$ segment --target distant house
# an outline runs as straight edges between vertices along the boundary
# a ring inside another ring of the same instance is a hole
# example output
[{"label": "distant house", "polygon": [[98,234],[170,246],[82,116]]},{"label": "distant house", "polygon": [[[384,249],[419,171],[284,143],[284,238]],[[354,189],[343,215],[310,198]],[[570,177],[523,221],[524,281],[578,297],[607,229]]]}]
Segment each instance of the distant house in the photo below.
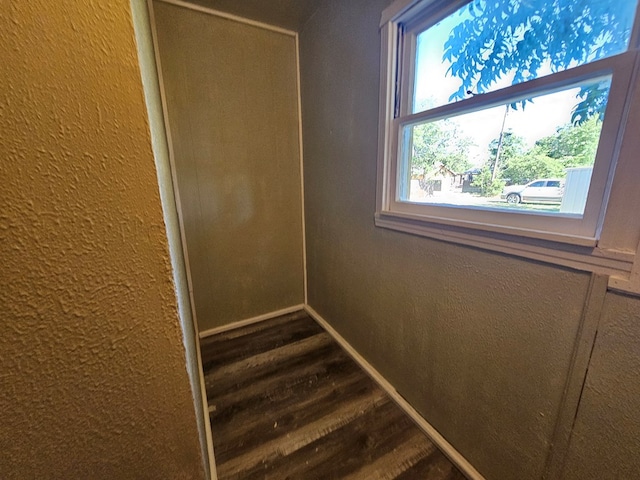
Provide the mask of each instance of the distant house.
[{"label": "distant house", "polygon": [[431,195],[435,192],[448,192],[453,191],[457,188],[461,188],[463,175],[456,173],[443,164],[440,163],[431,170],[418,178],[420,188],[425,191],[427,195]]}]

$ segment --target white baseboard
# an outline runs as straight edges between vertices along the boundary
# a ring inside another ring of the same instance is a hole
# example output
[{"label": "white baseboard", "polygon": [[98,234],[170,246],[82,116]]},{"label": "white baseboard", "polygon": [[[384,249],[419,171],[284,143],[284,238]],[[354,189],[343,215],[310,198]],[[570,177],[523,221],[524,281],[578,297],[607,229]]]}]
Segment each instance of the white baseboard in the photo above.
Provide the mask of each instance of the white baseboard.
[{"label": "white baseboard", "polygon": [[199,332],[199,338],[202,339],[210,336],[235,329],[273,318],[303,310],[305,310],[305,304],[300,304],[293,306],[287,308],[238,321],[222,326]]},{"label": "white baseboard", "polygon": [[405,400],[385,378],[358,353],[337,331],[310,306],[304,304],[304,310],[322,326],[336,341],[368,374],[393,399],[397,405],[409,415],[425,433],[452,462],[471,480],[484,480],[483,476],[430,424]]}]

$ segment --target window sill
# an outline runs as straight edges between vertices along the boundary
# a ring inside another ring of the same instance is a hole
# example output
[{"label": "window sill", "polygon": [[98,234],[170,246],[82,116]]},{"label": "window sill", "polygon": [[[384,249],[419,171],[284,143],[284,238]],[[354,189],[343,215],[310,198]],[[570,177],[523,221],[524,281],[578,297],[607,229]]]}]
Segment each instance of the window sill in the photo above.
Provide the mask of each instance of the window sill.
[{"label": "window sill", "polygon": [[503,227],[488,225],[477,225],[471,226],[452,221],[425,219],[420,217],[392,212],[378,212],[375,216],[375,226],[434,239],[535,260],[583,271],[605,274],[618,279],[625,279],[630,277],[635,256],[633,252],[623,252],[601,249],[597,247],[595,239],[580,237],[564,237],[561,241],[550,238],[530,238],[517,233],[506,233]]}]

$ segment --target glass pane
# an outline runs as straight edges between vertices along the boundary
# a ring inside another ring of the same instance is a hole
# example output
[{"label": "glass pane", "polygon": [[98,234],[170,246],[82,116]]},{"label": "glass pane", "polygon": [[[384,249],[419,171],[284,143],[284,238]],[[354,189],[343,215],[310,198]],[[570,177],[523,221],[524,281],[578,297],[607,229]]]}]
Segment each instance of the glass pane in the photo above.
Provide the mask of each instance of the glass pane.
[{"label": "glass pane", "polygon": [[620,53],[628,48],[637,0],[573,0],[475,0],[421,33],[417,37],[415,83],[412,106],[414,113],[567,69]]},{"label": "glass pane", "polygon": [[507,209],[515,211],[537,211],[551,213],[583,215],[602,124],[601,116],[594,112],[578,116],[580,101],[587,96],[601,95],[605,106],[610,86],[610,77],[557,92],[527,99],[524,104],[509,104],[435,121],[406,126],[402,132],[404,160],[401,177],[400,200],[418,203]]}]

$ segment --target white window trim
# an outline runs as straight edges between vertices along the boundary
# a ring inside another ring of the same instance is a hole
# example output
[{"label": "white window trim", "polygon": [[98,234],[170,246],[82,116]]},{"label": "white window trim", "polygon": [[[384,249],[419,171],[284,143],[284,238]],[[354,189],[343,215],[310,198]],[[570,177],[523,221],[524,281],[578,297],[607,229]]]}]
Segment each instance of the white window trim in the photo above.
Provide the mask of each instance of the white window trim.
[{"label": "white window trim", "polygon": [[[394,118],[396,87],[397,44],[399,24],[437,5],[437,0],[397,0],[381,14],[381,59],[378,167],[375,226],[533,259],[586,271],[611,275],[611,288],[640,293],[640,267],[635,261],[640,255],[640,248],[600,248],[597,241],[607,210],[608,190],[611,186],[609,170],[615,167],[626,125],[632,94],[638,83],[640,59],[637,48],[630,48],[628,52],[573,69],[570,73],[555,74],[551,82],[546,76],[523,84],[471,98],[453,109],[484,108],[495,105],[519,91],[530,96],[531,91],[544,92],[547,85],[570,85],[581,79],[575,76],[577,70],[582,78],[614,70],[611,92],[625,90],[624,94],[610,95],[608,113],[597,155],[610,155],[614,160],[604,165],[605,171],[593,176],[595,184],[590,192],[590,201],[585,212],[591,224],[581,230],[559,228],[554,233],[519,222],[514,224],[496,223],[491,220],[496,212],[483,209],[478,221],[473,221],[458,212],[469,208],[459,208],[418,205],[396,201],[396,154],[400,122]],[[418,113],[404,118],[404,124],[438,118],[439,109]],[[637,188],[630,179],[616,179],[616,187]],[[638,20],[630,42],[631,47],[638,45]],[[551,219],[559,223],[573,220],[567,217],[557,216]],[[628,206],[630,219],[637,216],[633,206]],[[527,215],[506,213],[523,219]],[[468,1],[457,0],[457,8]],[[549,216],[537,215],[539,219],[549,220]],[[446,6],[450,12],[453,2],[448,2]],[[446,115],[450,115],[452,107],[448,105]],[[601,169],[604,162],[597,162]]]}]

